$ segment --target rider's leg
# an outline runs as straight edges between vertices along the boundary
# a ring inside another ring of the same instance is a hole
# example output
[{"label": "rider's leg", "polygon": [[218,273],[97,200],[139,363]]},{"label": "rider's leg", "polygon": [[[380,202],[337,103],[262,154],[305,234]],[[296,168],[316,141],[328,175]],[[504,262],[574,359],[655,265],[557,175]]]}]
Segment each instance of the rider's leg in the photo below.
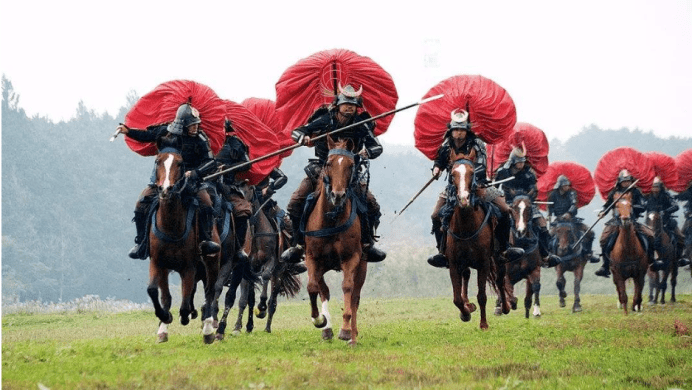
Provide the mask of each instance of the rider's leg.
[{"label": "rider's leg", "polygon": [[599,262],[599,259],[593,255],[593,251],[592,248],[595,237],[594,231],[590,230],[588,231],[589,228],[583,223],[578,223],[578,232],[582,233],[587,232],[583,239],[583,254],[587,260],[591,263],[595,263]]},{"label": "rider's leg", "polygon": [[535,206],[534,217],[533,223],[537,226],[539,236],[540,252],[546,264],[550,267],[554,267],[560,263],[560,258],[554,254],[550,253],[550,242],[551,238],[548,230],[546,221],[545,219],[538,210]]},{"label": "rider's leg", "polygon": [[301,182],[295,192],[293,193],[287,206],[287,211],[291,219],[291,223],[293,231],[292,246],[281,254],[281,260],[283,261],[293,263],[297,263],[301,261],[304,251],[303,244],[300,240],[300,222],[302,217],[306,199],[310,193],[314,191],[313,181],[309,177],[305,177]]},{"label": "rider's leg", "polygon": [[133,221],[135,222],[137,231],[135,241],[135,245],[129,252],[128,257],[135,259],[144,259],[139,257],[140,245],[143,241],[146,234],[147,217],[153,200],[157,193],[157,187],[151,183],[142,192],[139,197],[135,208]]},{"label": "rider's leg", "polygon": [[511,247],[509,242],[510,232],[512,226],[510,214],[510,209],[503,196],[498,196],[493,201],[494,204],[500,208],[501,216],[498,220],[497,226],[494,233],[499,245],[499,251],[506,262],[511,262],[521,258],[524,254],[524,249],[516,247]]},{"label": "rider's leg", "polygon": [[601,267],[595,273],[597,276],[608,277],[610,276],[610,259],[608,255],[611,250],[613,238],[612,237],[618,234],[618,227],[614,223],[608,222],[604,225],[604,229],[600,238],[600,245],[602,252],[601,256],[602,256],[603,263]]},{"label": "rider's leg", "polygon": [[445,268],[449,267],[449,263],[444,253],[444,246],[442,242],[444,239],[444,233],[441,231],[442,225],[439,215],[440,210],[445,203],[446,199],[445,191],[443,191],[438,198],[438,199],[431,216],[432,224],[432,232],[436,239],[436,245],[438,249],[438,253],[431,256],[426,260],[431,266]]},{"label": "rider's leg", "polygon": [[374,246],[375,240],[375,232],[379,223],[379,219],[381,214],[379,205],[373,194],[369,190],[366,194],[366,202],[368,210],[369,224],[370,232],[366,235],[370,240],[366,243],[364,243],[364,250],[367,254],[366,262],[379,262],[385,259],[386,253]]},{"label": "rider's leg", "polygon": [[635,228],[639,235],[642,235],[647,244],[647,250],[648,262],[651,266],[652,271],[657,271],[665,269],[665,263],[661,260],[655,258],[654,251],[656,250],[661,253],[663,253],[663,247],[661,241],[658,243],[656,243],[654,232],[651,228],[645,225],[635,222]]},{"label": "rider's leg", "polygon": [[252,214],[252,207],[250,203],[238,193],[231,192],[228,197],[233,205],[233,210],[235,226],[235,238],[238,247],[235,256],[235,261],[241,263],[247,261],[247,255],[244,250],[249,216]]},{"label": "rider's leg", "polygon": [[199,217],[200,239],[200,249],[203,255],[213,254],[220,251],[220,245],[212,240],[212,233],[214,221],[214,211],[212,199],[206,189],[202,188],[197,193],[197,197],[200,202]]}]

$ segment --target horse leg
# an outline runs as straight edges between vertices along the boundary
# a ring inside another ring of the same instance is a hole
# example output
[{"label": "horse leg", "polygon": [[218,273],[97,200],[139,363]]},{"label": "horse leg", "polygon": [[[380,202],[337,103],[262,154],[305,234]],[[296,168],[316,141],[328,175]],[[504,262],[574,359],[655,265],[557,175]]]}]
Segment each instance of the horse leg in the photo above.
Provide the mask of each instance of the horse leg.
[{"label": "horse leg", "polygon": [[573,313],[582,311],[582,308],[580,304],[580,297],[581,281],[583,277],[584,269],[586,262],[581,262],[574,272],[574,304],[572,309]]},{"label": "horse leg", "polygon": [[628,314],[627,300],[628,300],[627,296],[625,280],[623,278],[617,277],[615,273],[613,276],[617,291],[618,292],[619,308],[623,308],[624,312],[624,316]]},{"label": "horse leg", "polygon": [[272,279],[272,287],[270,297],[268,303],[268,310],[267,321],[265,330],[267,333],[271,333],[271,325],[277,306],[277,300],[279,292],[279,285],[277,282],[275,276]]},{"label": "horse leg", "polygon": [[650,271],[648,268],[648,282],[649,290],[648,303],[652,305],[656,303],[654,295],[658,288],[658,280],[657,282],[658,273],[656,272]]},{"label": "horse leg", "polygon": [[267,310],[268,306],[267,302],[268,298],[268,287],[271,279],[265,279],[263,278],[261,295],[260,296],[260,300],[255,312],[255,315],[260,319],[264,318],[267,314]]},{"label": "horse leg", "polygon": [[[486,302],[487,304],[486,286],[488,274],[488,270],[482,269],[477,269],[477,280],[478,288],[477,299],[480,309],[480,327],[483,331],[488,329],[488,325],[486,317]],[[499,290],[501,296],[504,296],[503,292],[504,290],[501,284]],[[503,306],[505,308],[507,302],[504,297],[501,297],[501,302],[505,302]],[[505,311],[502,312],[506,313]],[[508,310],[509,313],[509,307]]]},{"label": "horse leg", "polygon": [[193,290],[195,285],[195,272],[192,268],[187,268],[180,271],[181,283],[182,300],[179,314],[180,318],[181,325],[187,325],[190,320],[191,307]]},{"label": "horse leg", "polygon": [[[468,295],[468,288],[471,274],[471,270],[467,267],[461,272],[463,288],[462,286],[462,299],[467,310],[469,314],[473,313],[476,309],[476,306],[472,303],[469,302]],[[471,319],[471,315],[469,318]]]},{"label": "horse leg", "polygon": [[461,274],[458,266],[455,262],[451,262],[450,265],[449,273],[453,290],[453,303],[460,311],[460,318],[463,322],[467,322],[471,320],[471,312],[467,306],[468,301],[467,294],[467,289],[469,273],[464,273],[468,270],[468,268],[463,269]]},{"label": "horse leg", "polygon": [[675,303],[676,302],[675,293],[675,288],[677,284],[678,268],[678,267],[677,263],[675,263],[672,270],[670,284],[671,282],[671,297],[670,301],[671,303]]},{"label": "horse leg", "polygon": [[562,266],[563,265],[557,265],[556,268],[557,278],[556,283],[559,293],[559,307],[566,307],[565,299],[567,296],[565,289],[566,280],[564,276],[564,272]]},{"label": "horse leg", "polygon": [[[158,339],[158,343],[166,342],[168,339],[168,333],[167,326],[172,322],[173,318],[170,312],[171,300],[171,296],[168,287],[168,270],[159,268],[155,266],[154,261],[150,262],[150,280],[147,291],[154,306],[156,316],[160,319],[159,328],[157,332]],[[159,300],[159,289],[161,292],[161,304]]]},{"label": "horse leg", "polygon": [[644,287],[645,273],[639,274],[641,275],[633,277],[634,283],[634,291],[632,311],[635,312],[642,312],[642,292]]},{"label": "horse leg", "polygon": [[243,319],[243,315],[247,306],[248,302],[249,288],[248,289],[249,283],[247,280],[243,279],[243,280],[240,284],[240,290],[239,303],[237,320],[235,324],[233,334],[237,335],[241,332],[242,328]]},{"label": "horse leg", "polygon": [[358,262],[360,263],[356,266],[354,282],[354,287],[351,296],[352,296],[351,301],[352,312],[351,321],[351,338],[348,342],[350,346],[355,346],[357,343],[358,332],[357,321],[357,315],[360,302],[360,296],[361,290],[365,281],[367,270],[367,262]]},{"label": "horse leg", "polygon": [[541,290],[540,275],[541,271],[539,267],[530,274],[530,280],[528,280],[528,286],[531,279],[531,292],[534,296],[534,300],[533,317],[541,317],[540,304],[540,288]]},{"label": "horse leg", "polygon": [[659,286],[659,291],[661,295],[660,298],[660,302],[661,306],[666,304],[665,295],[667,288],[667,281],[669,277],[669,272],[668,270],[664,270],[663,272],[662,270],[662,278],[660,279]]},{"label": "horse leg", "polygon": [[[325,340],[332,340],[333,336],[331,326],[331,322],[328,305],[329,301],[329,290],[325,284],[323,276],[324,272],[315,265],[315,261],[310,254],[306,251],[306,265],[308,265],[308,272],[307,291],[309,295],[311,310],[311,319],[314,326],[323,330],[322,337]],[[322,312],[319,312],[317,304],[317,298],[319,294],[322,302]]]},{"label": "horse leg", "polygon": [[[497,266],[496,286],[498,287],[499,298],[501,302],[502,309],[502,313],[506,314],[510,313],[511,308],[510,299],[506,293],[506,289],[504,289],[504,283],[506,276],[506,268],[501,264]],[[486,278],[489,273],[488,269],[484,271],[484,277]],[[484,288],[483,295],[486,299],[485,286],[485,282],[483,286]],[[495,262],[495,260],[490,256],[490,262]],[[482,273],[478,273],[478,277],[479,275]],[[478,304],[481,306],[481,303]]]},{"label": "horse leg", "polygon": [[[206,256],[203,258],[206,273],[204,286],[205,296],[205,304],[203,308],[203,339],[205,343],[210,344],[214,342],[215,338],[215,330],[218,326],[217,315],[218,317],[218,301],[216,295],[219,272],[219,253],[215,255]],[[191,296],[191,306],[193,303],[193,299]]]},{"label": "horse leg", "polygon": [[358,254],[353,254],[351,258],[346,262],[342,263],[343,280],[342,285],[344,305],[342,327],[337,338],[347,341],[352,341],[352,319],[354,315],[353,307],[353,295],[357,269],[360,262],[360,258]]},{"label": "horse leg", "polygon": [[246,326],[246,332],[251,333],[254,328],[254,317],[253,310],[255,306],[255,295],[254,284],[248,282],[248,290],[247,299],[248,301],[247,305],[248,311],[248,318]]},{"label": "horse leg", "polygon": [[[235,273],[231,273],[230,278],[231,278],[229,286],[230,285],[225,296],[225,308],[221,319],[217,331],[216,339],[221,340],[224,338],[225,329],[227,325],[227,321],[228,315],[234,304],[236,297],[236,293],[239,286],[242,280],[242,274],[240,271]],[[222,276],[220,280],[223,278]]]}]

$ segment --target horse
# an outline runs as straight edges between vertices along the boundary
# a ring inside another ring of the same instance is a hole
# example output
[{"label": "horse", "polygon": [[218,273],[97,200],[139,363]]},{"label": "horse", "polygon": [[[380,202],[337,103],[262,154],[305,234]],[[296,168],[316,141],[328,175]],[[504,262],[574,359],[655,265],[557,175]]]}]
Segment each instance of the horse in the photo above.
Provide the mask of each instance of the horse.
[{"label": "horse", "polygon": [[[512,309],[516,309],[518,300],[514,295],[514,285],[522,279],[526,279],[526,294],[524,302],[525,308],[525,318],[529,318],[529,314],[532,303],[532,296],[534,296],[534,306],[533,317],[541,317],[539,293],[541,286],[540,282],[542,257],[539,251],[539,240],[533,230],[532,221],[532,201],[527,195],[519,195],[514,198],[511,209],[514,225],[512,229],[511,242],[513,246],[523,248],[525,255],[516,261],[505,264],[505,271],[504,288],[509,298]],[[503,311],[498,300],[494,314],[501,315]]]},{"label": "horse", "polygon": [[616,211],[618,230],[618,234],[613,247],[608,255],[611,260],[610,268],[613,275],[613,280],[619,296],[619,308],[623,308],[625,316],[628,312],[626,287],[625,283],[627,279],[632,278],[634,283],[634,296],[632,306],[632,312],[642,312],[642,294],[645,276],[648,269],[648,255],[646,249],[640,241],[636,230],[635,221],[631,216],[633,207],[631,193],[625,193],[614,207]]},{"label": "horse", "polygon": [[554,240],[552,241],[554,246],[554,253],[561,258],[561,262],[556,266],[556,283],[559,293],[559,307],[565,307],[567,294],[565,290],[566,282],[564,273],[568,271],[573,272],[574,276],[574,301],[572,309],[573,313],[582,311],[580,300],[580,291],[585,265],[589,262],[583,251],[584,241],[575,249],[575,245],[581,234],[576,223],[571,219],[559,217],[553,224],[553,230]]},{"label": "horse", "polygon": [[671,303],[676,302],[675,293],[675,288],[677,284],[678,268],[678,260],[676,256],[676,244],[673,237],[664,229],[663,220],[660,212],[650,211],[646,216],[645,224],[654,231],[655,241],[659,243],[655,248],[658,258],[664,262],[665,266],[663,270],[656,271],[648,270],[649,284],[649,304],[656,304],[661,293],[661,299],[660,304],[665,304],[665,294],[667,287],[667,279],[671,276]]},{"label": "horse", "polygon": [[[152,301],[156,315],[159,319],[158,342],[166,342],[168,338],[168,325],[174,320],[170,312],[171,298],[167,276],[172,271],[178,272],[181,278],[182,301],[179,313],[181,325],[186,325],[198,315],[193,305],[193,298],[198,277],[203,279],[205,294],[205,305],[202,310],[203,336],[204,343],[212,343],[214,339],[214,317],[217,310],[214,304],[214,286],[219,270],[219,253],[202,256],[199,247],[198,215],[194,195],[189,194],[188,177],[183,178],[180,146],[175,140],[164,137],[157,140],[158,153],[156,157],[156,183],[158,187],[158,198],[151,219],[151,229],[148,237],[150,262],[147,292]],[[195,277],[201,263],[204,268],[204,276]],[[212,240],[220,240],[215,229],[212,234]],[[159,291],[161,296],[161,303],[159,299]]]},{"label": "horse", "polygon": [[[361,216],[357,212],[359,192],[358,170],[354,149],[354,142],[350,139],[340,139],[336,141],[327,135],[328,156],[315,192],[315,203],[313,208],[308,214],[303,229],[305,233],[305,265],[307,269],[307,289],[310,301],[312,323],[317,328],[322,329],[322,339],[330,341],[333,337],[329,306],[330,292],[323,275],[330,270],[343,272],[342,290],[344,296],[343,322],[338,337],[352,346],[356,346],[358,337],[357,316],[361,291],[366,278],[367,268],[366,257],[363,252],[361,236]],[[318,310],[317,299],[319,294],[322,305]]]},{"label": "horse", "polygon": [[[252,202],[254,213],[250,220],[250,226],[246,240],[250,263],[253,272],[260,274],[262,289],[258,305],[254,312],[257,317],[261,319],[268,315],[264,332],[271,333],[271,325],[277,306],[277,299],[280,294],[290,298],[294,297],[300,291],[301,283],[298,275],[305,270],[304,265],[280,262],[280,254],[288,248],[288,242],[282,233],[280,223],[266,214],[273,213],[273,209],[261,208],[261,200],[256,192]],[[246,325],[246,331],[251,333],[254,327],[253,316],[253,309],[255,302],[255,295],[254,284],[244,278],[241,287],[238,317],[234,330],[235,335],[241,331],[244,309],[248,306],[248,317]],[[268,289],[271,282],[271,293],[268,300]]]},{"label": "horse", "polygon": [[449,272],[453,290],[453,303],[459,308],[461,321],[467,322],[471,320],[471,313],[476,310],[476,306],[468,301],[468,287],[470,276],[470,268],[476,269],[478,289],[477,298],[480,309],[480,328],[484,330],[488,329],[486,314],[486,287],[487,281],[499,295],[502,314],[510,313],[510,305],[503,288],[505,273],[505,269],[494,254],[494,228],[496,221],[489,205],[483,206],[477,200],[474,167],[475,152],[469,155],[453,153],[450,155],[453,162],[449,178],[449,198],[453,198],[454,193],[453,211],[446,234],[446,243],[445,254],[449,262]]}]

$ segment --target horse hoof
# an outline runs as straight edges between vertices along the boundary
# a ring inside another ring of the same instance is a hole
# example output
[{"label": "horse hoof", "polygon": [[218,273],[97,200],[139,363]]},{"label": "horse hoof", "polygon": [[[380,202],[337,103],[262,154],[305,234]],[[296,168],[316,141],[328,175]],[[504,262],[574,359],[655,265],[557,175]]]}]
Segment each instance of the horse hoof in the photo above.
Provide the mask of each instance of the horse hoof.
[{"label": "horse hoof", "polygon": [[239,336],[241,333],[241,331],[239,330],[234,330],[232,333],[233,336]]},{"label": "horse hoof", "polygon": [[256,307],[255,312],[255,316],[260,319],[264,319],[266,315],[266,311],[260,309]]},{"label": "horse hoof", "polygon": [[340,329],[340,331],[338,337],[340,340],[349,341],[352,339],[351,336],[351,330]]},{"label": "horse hoof", "polygon": [[191,319],[196,319],[198,315],[198,314],[197,310],[192,310],[190,314]]},{"label": "horse hoof", "polygon": [[264,331],[267,333],[271,333],[271,329],[270,328],[266,328]]},{"label": "horse hoof", "polygon": [[214,319],[212,323],[212,327],[215,329],[217,329],[219,327],[219,323],[218,320]]},{"label": "horse hoof", "polygon": [[348,345],[352,347],[356,347],[357,345],[357,341],[352,339],[348,341]]},{"label": "horse hoof", "polygon": [[157,343],[163,343],[168,341],[168,333],[160,333],[159,335],[158,333]]},{"label": "horse hoof", "polygon": [[494,314],[496,316],[500,316],[502,315],[502,311],[501,307],[495,307]]},{"label": "horse hoof", "polygon": [[487,323],[483,323],[481,324],[480,325],[480,329],[485,330],[487,330],[489,327]]},{"label": "horse hoof", "polygon": [[471,314],[467,314],[461,313],[460,315],[460,319],[464,322],[469,322],[471,319]]},{"label": "horse hoof", "polygon": [[181,324],[185,326],[186,325],[188,325],[190,320],[189,319],[186,315],[186,317],[181,316],[180,321]]},{"label": "horse hoof", "polygon": [[215,337],[217,339],[215,340],[222,341],[224,338],[224,334],[217,333]]},{"label": "horse hoof", "polygon": [[169,311],[168,313],[168,318],[166,320],[162,319],[161,319],[163,323],[167,324],[171,324],[173,321],[173,317],[171,313]]},{"label": "horse hoof", "polygon": [[470,314],[474,312],[477,308],[475,304],[471,303],[467,303],[466,306],[466,307]]},{"label": "horse hoof", "polygon": [[582,307],[578,305],[576,306],[574,306],[572,310],[573,313],[580,312],[582,311]]},{"label": "horse hoof", "polygon": [[205,344],[211,344],[215,341],[216,337],[215,334],[210,334],[206,335],[203,335],[203,340]]},{"label": "horse hoof", "polygon": [[326,326],[327,324],[327,320],[325,316],[323,315],[321,315],[317,318],[313,319],[313,323],[316,328],[322,328]]},{"label": "horse hoof", "polygon": [[322,339],[326,341],[331,341],[333,338],[333,332],[331,328],[327,328],[322,330]]},{"label": "horse hoof", "polygon": [[562,298],[560,298],[559,305],[562,308],[566,306],[566,303],[564,299]]}]

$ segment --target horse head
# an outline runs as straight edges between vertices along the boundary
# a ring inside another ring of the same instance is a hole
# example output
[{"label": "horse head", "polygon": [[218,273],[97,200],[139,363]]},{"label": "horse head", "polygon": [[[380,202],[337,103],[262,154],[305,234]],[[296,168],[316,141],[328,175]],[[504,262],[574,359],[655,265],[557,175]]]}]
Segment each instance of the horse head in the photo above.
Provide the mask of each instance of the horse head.
[{"label": "horse head", "polygon": [[471,199],[472,192],[476,189],[474,170],[474,162],[476,155],[473,150],[469,154],[457,153],[451,153],[451,159],[453,162],[452,168],[450,172],[450,181],[454,184],[456,189],[457,201],[460,207],[464,208],[472,206]]},{"label": "horse head", "polygon": [[355,154],[353,151],[355,147],[353,140],[340,138],[336,141],[327,135],[327,140],[329,151],[327,160],[324,167],[323,180],[325,184],[325,189],[328,200],[334,207],[342,207],[345,203],[347,190],[353,180],[356,169],[355,164]]},{"label": "horse head", "polygon": [[170,198],[171,194],[175,194],[174,186],[182,176],[182,167],[183,161],[180,149],[180,144],[177,138],[162,137],[157,140],[157,145],[158,153],[156,159],[156,184],[159,190],[159,195],[160,199],[166,199]]},{"label": "horse head", "polygon": [[661,232],[663,228],[663,223],[661,213],[657,211],[649,211],[646,216],[645,224],[650,227],[653,231],[657,232]]},{"label": "horse head", "polygon": [[633,210],[631,193],[625,193],[618,201],[614,207],[616,216],[620,219],[621,222],[624,227],[629,227],[632,223],[632,214]]},{"label": "horse head", "polygon": [[561,257],[565,256],[570,253],[570,249],[577,239],[575,231],[575,226],[569,218],[559,217],[556,221],[554,228],[554,234],[557,239],[558,248],[555,254]]},{"label": "horse head", "polygon": [[511,208],[511,212],[515,225],[515,229],[520,237],[525,235],[529,232],[528,228],[531,221],[532,213],[532,202],[528,196],[524,195],[521,195],[514,198]]}]

